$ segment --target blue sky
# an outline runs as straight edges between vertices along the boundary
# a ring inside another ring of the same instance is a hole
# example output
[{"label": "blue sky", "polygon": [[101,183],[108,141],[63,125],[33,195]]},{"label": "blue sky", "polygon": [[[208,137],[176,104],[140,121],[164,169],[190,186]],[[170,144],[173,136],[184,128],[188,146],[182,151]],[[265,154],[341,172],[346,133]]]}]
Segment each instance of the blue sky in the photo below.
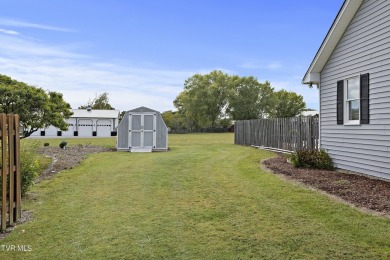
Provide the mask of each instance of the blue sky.
[{"label": "blue sky", "polygon": [[301,84],[301,80],[325,36],[344,0],[239,0],[197,0],[190,1],[168,0],[161,1],[143,0],[77,0],[60,1],[46,0],[3,0],[0,12],[0,72],[18,80],[50,90],[62,92],[66,100],[74,108],[84,104],[98,93],[108,92],[111,103],[118,110],[129,110],[143,105],[160,111],[174,109],[173,100],[183,89],[184,80],[196,73],[207,73],[215,69],[242,76],[255,76],[262,82],[268,80],[276,90],[284,89],[302,94],[308,107],[318,109],[318,91]]}]

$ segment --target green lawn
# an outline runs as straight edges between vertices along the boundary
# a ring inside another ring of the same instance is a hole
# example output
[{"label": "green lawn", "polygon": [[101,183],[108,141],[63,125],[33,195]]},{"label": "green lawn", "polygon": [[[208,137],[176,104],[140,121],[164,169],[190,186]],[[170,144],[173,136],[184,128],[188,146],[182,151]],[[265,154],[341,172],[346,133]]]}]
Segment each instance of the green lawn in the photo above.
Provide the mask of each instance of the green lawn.
[{"label": "green lawn", "polygon": [[[22,207],[33,212],[33,221],[18,226],[10,236],[0,241],[0,245],[30,245],[32,252],[0,252],[0,258],[61,259],[247,259],[251,258],[280,259],[371,259],[390,259],[390,220],[362,213],[316,192],[284,181],[275,176],[260,169],[259,161],[274,154],[251,148],[233,145],[233,134],[169,135],[171,151],[147,154],[118,152],[91,155],[79,167],[59,174],[51,180],[42,182],[31,190],[34,194]],[[91,142],[103,145],[116,143],[113,139],[95,139]]]}]

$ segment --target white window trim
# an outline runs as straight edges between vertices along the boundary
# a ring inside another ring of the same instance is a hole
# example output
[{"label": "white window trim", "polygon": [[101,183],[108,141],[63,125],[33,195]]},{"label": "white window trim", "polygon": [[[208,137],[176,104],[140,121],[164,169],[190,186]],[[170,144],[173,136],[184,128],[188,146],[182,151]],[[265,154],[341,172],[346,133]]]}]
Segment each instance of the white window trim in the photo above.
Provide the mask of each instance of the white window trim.
[{"label": "white window trim", "polygon": [[345,79],[344,80],[344,99],[343,103],[344,119],[344,124],[345,126],[352,125],[360,125],[361,109],[360,104],[359,105],[359,120],[349,120],[349,108],[348,103],[349,101],[358,100],[360,101],[360,97],[357,99],[351,99],[349,100],[347,99],[348,95],[348,80],[352,79],[357,78],[359,79],[359,97],[360,95],[361,86],[360,84],[360,74],[352,76],[351,76]]}]

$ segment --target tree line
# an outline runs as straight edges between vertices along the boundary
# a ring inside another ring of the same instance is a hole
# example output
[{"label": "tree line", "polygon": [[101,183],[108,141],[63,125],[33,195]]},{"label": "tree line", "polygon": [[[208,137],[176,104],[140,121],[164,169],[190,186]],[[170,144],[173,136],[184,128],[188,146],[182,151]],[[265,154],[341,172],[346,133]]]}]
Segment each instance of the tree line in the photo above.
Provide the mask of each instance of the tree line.
[{"label": "tree line", "polygon": [[261,83],[253,76],[243,77],[235,75],[231,75],[215,70],[207,74],[196,74],[186,80],[184,84],[184,90],[178,95],[174,101],[174,105],[178,111],[167,111],[162,114],[165,121],[170,128],[175,129],[190,129],[222,127],[226,127],[230,124],[232,120],[246,120],[262,118],[273,118],[292,117],[300,114],[307,107],[302,96],[285,90],[275,91],[268,81]]},{"label": "tree line", "polygon": [[[268,81],[261,83],[253,76],[243,77],[235,75],[229,75],[217,69],[207,74],[196,74],[184,81],[184,89],[176,98],[173,103],[178,111],[167,111],[161,114],[170,129],[196,129],[203,128],[228,127],[233,120],[247,120],[261,118],[271,118],[292,117],[301,113],[306,106],[302,96],[285,90],[275,91]],[[63,131],[67,130],[68,126],[65,120],[72,115],[70,104],[65,101],[61,93],[47,90],[21,82],[0,74],[0,113],[13,114],[19,114],[21,124],[24,130],[23,137],[27,137],[39,129],[52,125]],[[95,109],[114,109],[109,102],[108,93],[105,92],[88,101],[86,105],[80,106],[79,109],[84,109],[88,107]]]}]

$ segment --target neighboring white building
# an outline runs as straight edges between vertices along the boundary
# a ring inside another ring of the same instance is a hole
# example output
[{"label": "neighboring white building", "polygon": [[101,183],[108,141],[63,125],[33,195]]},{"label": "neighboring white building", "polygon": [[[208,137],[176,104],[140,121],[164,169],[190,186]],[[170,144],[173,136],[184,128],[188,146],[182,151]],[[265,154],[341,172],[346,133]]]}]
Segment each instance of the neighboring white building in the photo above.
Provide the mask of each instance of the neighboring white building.
[{"label": "neighboring white building", "polygon": [[319,114],[319,112],[315,110],[311,111],[302,111],[300,115],[303,116],[318,116]]},{"label": "neighboring white building", "polygon": [[84,137],[91,137],[95,136],[100,137],[105,137],[116,136],[116,129],[118,125],[119,119],[119,110],[105,110],[83,109],[70,109],[74,113],[70,118],[66,120],[69,126],[67,131],[60,131],[57,127],[51,126],[45,129],[41,129],[33,133],[31,136],[45,136],[49,137],[58,136],[71,137],[75,136]]}]

